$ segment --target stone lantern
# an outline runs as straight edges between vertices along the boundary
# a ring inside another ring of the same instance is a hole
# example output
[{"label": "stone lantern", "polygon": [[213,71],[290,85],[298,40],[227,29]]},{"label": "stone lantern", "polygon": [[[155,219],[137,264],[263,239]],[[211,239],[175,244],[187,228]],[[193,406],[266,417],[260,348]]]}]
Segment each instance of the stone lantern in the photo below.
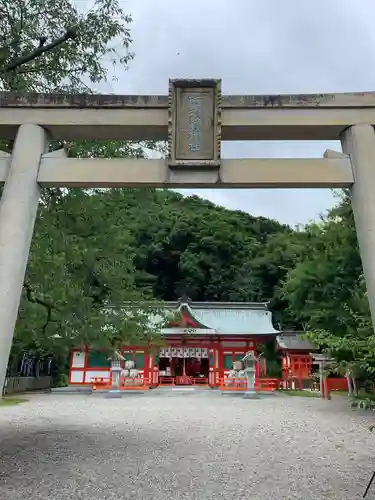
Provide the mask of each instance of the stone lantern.
[{"label": "stone lantern", "polygon": [[112,377],[112,385],[111,389],[108,394],[108,397],[121,397],[121,392],[119,388],[120,386],[120,376],[122,369],[121,364],[121,360],[119,359],[112,359],[110,369]]},{"label": "stone lantern", "polygon": [[249,351],[242,360],[244,364],[244,371],[246,375],[247,381],[247,390],[245,394],[245,398],[256,398],[257,396],[255,389],[256,359],[254,353],[251,351]]}]

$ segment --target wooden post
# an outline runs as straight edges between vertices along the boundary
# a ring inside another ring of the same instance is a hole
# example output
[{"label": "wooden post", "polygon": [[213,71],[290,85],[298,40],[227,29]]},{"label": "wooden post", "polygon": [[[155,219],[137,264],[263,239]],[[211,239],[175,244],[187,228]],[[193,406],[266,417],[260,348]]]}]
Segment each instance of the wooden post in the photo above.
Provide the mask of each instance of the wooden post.
[{"label": "wooden post", "polygon": [[324,399],[325,399],[325,388],[323,370],[323,363],[321,360],[319,363],[319,370],[320,382],[320,386],[321,398]]},{"label": "wooden post", "polygon": [[346,371],[346,375],[345,375],[347,380],[348,390],[349,395],[352,396],[353,394],[353,389],[351,377],[350,371],[349,367]]}]

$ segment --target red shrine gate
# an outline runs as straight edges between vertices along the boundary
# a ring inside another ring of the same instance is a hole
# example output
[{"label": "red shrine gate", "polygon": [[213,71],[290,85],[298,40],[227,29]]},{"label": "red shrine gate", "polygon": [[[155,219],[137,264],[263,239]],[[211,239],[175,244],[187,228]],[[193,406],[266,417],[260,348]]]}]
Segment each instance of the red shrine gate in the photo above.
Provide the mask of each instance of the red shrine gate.
[{"label": "red shrine gate", "polygon": [[282,387],[285,389],[301,389],[311,386],[311,380],[313,359],[310,353],[313,349],[313,346],[309,340],[297,335],[293,332],[282,332],[277,338],[277,350],[281,353],[282,367]]}]

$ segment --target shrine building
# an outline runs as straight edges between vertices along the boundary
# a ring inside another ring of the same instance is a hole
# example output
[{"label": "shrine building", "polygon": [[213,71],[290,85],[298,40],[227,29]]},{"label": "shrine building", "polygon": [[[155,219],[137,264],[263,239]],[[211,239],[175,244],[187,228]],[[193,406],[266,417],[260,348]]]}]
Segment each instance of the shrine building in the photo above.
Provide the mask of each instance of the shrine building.
[{"label": "shrine building", "polygon": [[305,383],[309,387],[313,365],[313,358],[311,354],[314,349],[313,344],[308,340],[298,335],[294,332],[283,332],[277,336],[277,350],[281,353],[282,369],[282,387],[285,389],[301,389],[305,388]]},{"label": "shrine building", "polygon": [[[262,344],[275,338],[282,358],[290,358],[287,346],[281,343],[283,336],[272,325],[272,314],[268,309],[267,303],[237,302],[192,302],[187,299],[177,302],[164,302],[162,308],[173,316],[173,320],[167,322],[161,332],[165,345],[156,351],[143,346],[123,346],[121,353],[125,359],[124,368],[127,360],[132,361],[133,373],[147,381],[150,386],[165,385],[205,385],[218,388],[221,380],[225,379],[233,368],[235,361],[242,360],[246,353],[253,351],[255,355],[262,350]],[[70,358],[69,384],[90,385],[93,379],[110,378],[110,361],[102,352],[90,349],[88,345],[85,349],[73,349]],[[259,359],[256,377],[267,376],[265,360]],[[303,355],[307,362],[303,372],[304,376],[308,376],[308,370],[311,365],[309,356],[303,351]],[[292,354],[294,360],[298,358],[298,348]],[[283,366],[289,361],[283,361]]]}]

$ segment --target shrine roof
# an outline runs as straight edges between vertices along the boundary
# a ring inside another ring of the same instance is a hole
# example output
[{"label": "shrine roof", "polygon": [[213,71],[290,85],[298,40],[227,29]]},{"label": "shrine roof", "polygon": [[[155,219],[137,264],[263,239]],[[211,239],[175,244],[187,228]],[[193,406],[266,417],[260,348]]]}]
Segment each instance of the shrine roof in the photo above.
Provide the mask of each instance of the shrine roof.
[{"label": "shrine roof", "polygon": [[175,325],[174,329],[169,326],[163,329],[163,333],[172,333],[171,330],[180,331],[185,328],[192,328],[196,333],[237,334],[270,335],[280,333],[272,326],[272,314],[268,309],[267,303],[239,302],[187,302],[168,302],[163,306],[167,309],[174,310],[181,313],[187,324]]},{"label": "shrine roof", "polygon": [[[281,333],[272,326],[272,313],[268,309],[268,303],[242,302],[194,302],[180,299],[180,301],[162,302],[124,303],[123,312],[138,309],[145,311],[150,307],[150,323],[157,324],[165,321],[164,313],[172,317],[166,320],[162,333],[166,335],[177,335],[194,333],[198,335],[260,335],[267,336]],[[113,309],[112,305],[107,308]]]},{"label": "shrine roof", "polygon": [[277,344],[280,350],[300,350],[309,351],[314,349],[314,345],[307,339],[302,337],[303,333],[291,332],[284,332],[276,337]]}]

